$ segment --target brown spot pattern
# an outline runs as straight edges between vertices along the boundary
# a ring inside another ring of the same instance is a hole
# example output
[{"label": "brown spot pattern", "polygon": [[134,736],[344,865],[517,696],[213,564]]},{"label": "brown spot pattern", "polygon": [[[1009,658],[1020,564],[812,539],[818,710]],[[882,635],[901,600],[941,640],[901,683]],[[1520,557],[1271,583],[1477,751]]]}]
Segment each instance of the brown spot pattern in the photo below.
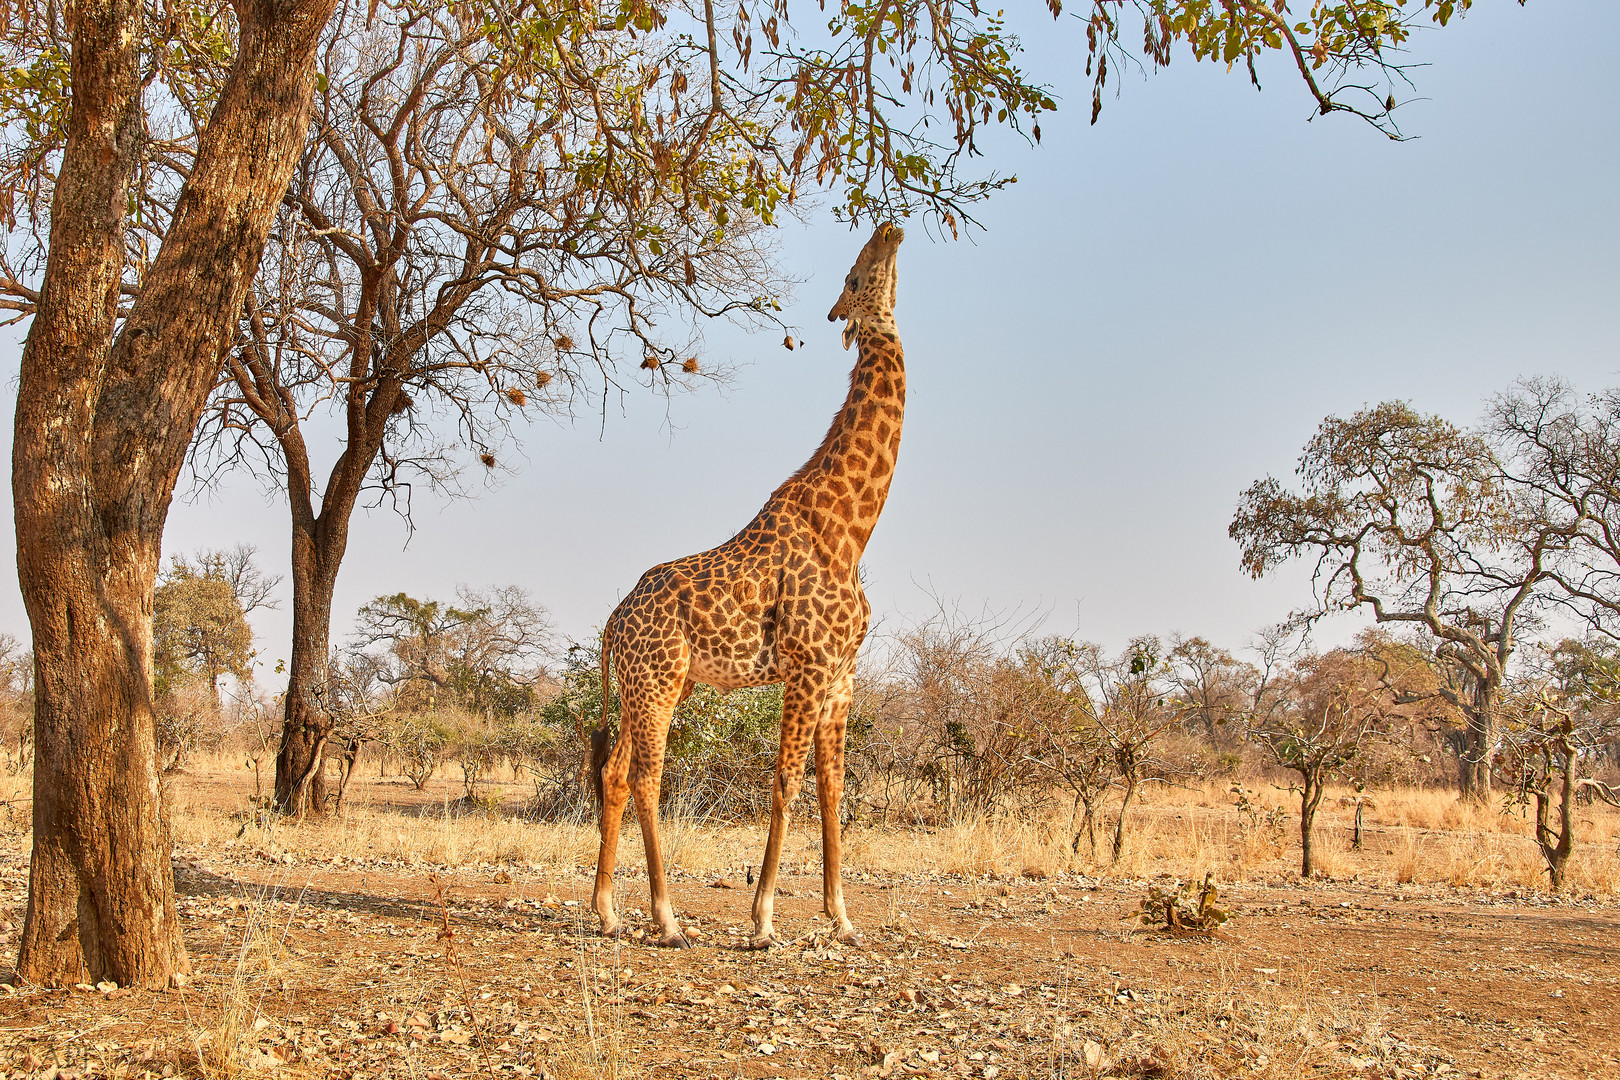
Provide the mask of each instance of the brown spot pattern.
[{"label": "brown spot pattern", "polygon": [[789,811],[800,789],[806,756],[814,747],[819,804],[823,809],[824,907],[847,941],[856,937],[845,912],[839,880],[839,805],[843,787],[843,748],[856,656],[869,627],[871,609],[858,580],[858,563],[886,500],[901,437],[905,398],[904,359],[893,317],[897,251],[904,234],[892,225],[880,225],[858,257],[829,319],[847,319],[859,350],[845,402],[811,459],[777,489],[752,521],[732,539],[713,549],[649,569],[613,612],[604,629],[604,677],[610,660],[620,683],[620,736],[601,767],[603,830],[593,904],[608,934],[620,930],[611,890],[620,817],[632,794],[646,845],[653,913],[666,945],[686,944],[669,904],[656,821],[661,771],[672,713],[696,681],[727,689],[783,681],[784,703],[770,829],[753,911],[756,944],[771,942],[775,875]]}]

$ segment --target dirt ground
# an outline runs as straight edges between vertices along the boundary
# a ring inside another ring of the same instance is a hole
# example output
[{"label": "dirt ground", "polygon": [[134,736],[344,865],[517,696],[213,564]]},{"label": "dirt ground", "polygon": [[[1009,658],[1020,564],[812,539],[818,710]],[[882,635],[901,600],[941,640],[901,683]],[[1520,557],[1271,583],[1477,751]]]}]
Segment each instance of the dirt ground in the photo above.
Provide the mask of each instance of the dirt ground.
[{"label": "dirt ground", "polygon": [[[830,943],[820,919],[819,867],[788,866],[776,921],[793,943],[765,952],[745,950],[752,890],[742,881],[676,872],[673,901],[699,944],[686,952],[600,938],[589,910],[589,867],[519,862],[445,868],[351,850],[313,858],[251,841],[250,776],[181,778],[207,804],[241,808],[243,842],[177,848],[177,883],[194,973],[185,987],[156,993],[110,986],[44,992],[10,985],[26,890],[26,835],[14,828],[0,838],[0,1078],[87,1080],[91,1077],[230,1076],[246,1072],[290,1078],[633,1077],[973,1076],[978,1077],[1552,1077],[1620,1074],[1620,905],[1611,900],[1373,882],[1300,883],[1283,875],[1222,888],[1234,917],[1212,936],[1147,930],[1125,917],[1141,901],[1147,882],[1060,874],[994,878],[848,871],[845,890],[863,945]],[[621,906],[645,910],[645,880],[622,870]],[[918,842],[898,831],[874,842]]]}]

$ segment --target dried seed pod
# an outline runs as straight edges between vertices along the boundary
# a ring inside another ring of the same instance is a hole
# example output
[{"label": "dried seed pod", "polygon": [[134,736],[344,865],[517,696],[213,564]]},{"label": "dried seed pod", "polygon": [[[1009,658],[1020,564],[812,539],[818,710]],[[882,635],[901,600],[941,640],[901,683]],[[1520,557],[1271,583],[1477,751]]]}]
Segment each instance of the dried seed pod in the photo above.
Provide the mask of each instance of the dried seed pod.
[{"label": "dried seed pod", "polygon": [[555,338],[554,343],[557,350],[563,352],[567,352],[573,350],[575,346],[574,338],[566,334],[562,334]]},{"label": "dried seed pod", "polygon": [[535,377],[535,382],[536,388],[545,388],[553,378],[552,374],[547,371],[539,371]]},{"label": "dried seed pod", "polygon": [[655,357],[650,355],[645,357],[641,364],[641,368],[649,371],[658,369],[660,365],[660,361]]},{"label": "dried seed pod", "polygon": [[390,411],[390,415],[398,415],[407,411],[414,407],[414,400],[407,394],[402,391],[399,395]]},{"label": "dried seed pod", "polygon": [[479,455],[482,463],[489,468],[495,468],[496,460],[492,453],[484,452]]},{"label": "dried seed pod", "polygon": [[688,374],[693,374],[699,372],[699,363],[697,357],[690,357],[685,360],[682,365],[682,370]]},{"label": "dried seed pod", "polygon": [[526,406],[527,402],[527,397],[523,390],[516,387],[511,387],[505,392],[507,397],[512,403],[520,408]]},{"label": "dried seed pod", "polygon": [[784,338],[783,344],[787,350],[792,351],[795,347],[795,342],[792,336],[789,335]]}]

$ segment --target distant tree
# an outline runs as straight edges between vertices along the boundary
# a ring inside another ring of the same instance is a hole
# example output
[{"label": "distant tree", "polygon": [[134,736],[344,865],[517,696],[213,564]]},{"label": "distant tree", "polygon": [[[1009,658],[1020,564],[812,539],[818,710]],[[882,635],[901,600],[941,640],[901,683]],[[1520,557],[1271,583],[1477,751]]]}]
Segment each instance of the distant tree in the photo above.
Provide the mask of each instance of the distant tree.
[{"label": "distant tree", "polygon": [[1371,626],[1357,635],[1354,651],[1372,665],[1379,683],[1389,694],[1399,713],[1399,721],[1380,733],[1343,771],[1345,778],[1365,786],[1417,782],[1418,766],[1428,761],[1428,750],[1436,737],[1456,754],[1466,754],[1468,727],[1465,712],[1460,706],[1468,680],[1466,672],[1442,653],[1437,655],[1421,629],[1398,633],[1385,626]]},{"label": "distant tree", "polygon": [[1326,654],[1302,654],[1277,673],[1267,708],[1250,717],[1248,734],[1280,766],[1299,775],[1302,878],[1315,874],[1314,820],[1328,781],[1358,758],[1369,741],[1389,728],[1397,708],[1392,694],[1380,681],[1377,665],[1364,653],[1338,648]]},{"label": "distant tree", "polygon": [[1620,729],[1620,656],[1611,644],[1566,640],[1556,647],[1539,649],[1538,659],[1512,681],[1505,696],[1503,780],[1513,800],[1534,806],[1534,835],[1554,892],[1562,892],[1568,884],[1568,866],[1574,848],[1576,801],[1583,789],[1611,803],[1620,804],[1620,793],[1593,778],[1600,747]]},{"label": "distant tree", "polygon": [[895,636],[893,674],[903,688],[902,723],[921,735],[937,802],[947,819],[954,820],[1016,808],[1015,804],[1039,797],[1029,780],[1040,768],[1029,753],[1033,729],[1027,700],[1034,689],[1011,654],[1018,637],[995,616],[973,616],[942,604],[939,613]]},{"label": "distant tree", "polygon": [[158,696],[192,679],[201,679],[217,708],[219,703],[219,679],[228,674],[245,683],[252,680],[253,634],[232,582],[224,576],[219,565],[193,564],[177,558],[160,580],[154,592],[153,616],[155,689]]},{"label": "distant tree", "polygon": [[192,556],[179,555],[171,558],[171,573],[182,573],[195,577],[206,577],[224,581],[229,587],[244,616],[256,610],[273,610],[280,607],[274,593],[283,579],[278,575],[267,575],[257,564],[258,549],[256,545],[240,543],[229,549],[201,549]]},{"label": "distant tree", "polygon": [[241,594],[254,606],[263,606],[274,583],[264,578],[253,564],[250,546],[231,553],[205,552],[192,561],[178,556],[160,579],[153,596],[154,696],[157,741],[165,771],[177,770],[197,747],[222,735],[223,716],[219,679],[229,674],[246,690],[253,679],[253,633],[246,619]]},{"label": "distant tree", "polygon": [[1184,720],[1188,707],[1175,699],[1160,640],[1151,634],[1133,638],[1119,655],[1109,658],[1100,647],[1092,646],[1080,650],[1078,664],[1087,681],[1094,722],[1114,766],[1114,774],[1123,792],[1112,840],[1111,854],[1116,861],[1124,854],[1130,808],[1142,783],[1163,771],[1163,764],[1154,754],[1155,744],[1166,731]]},{"label": "distant tree", "polygon": [[1620,639],[1620,388],[1581,397],[1557,379],[1532,377],[1493,398],[1487,416],[1487,432],[1495,442],[1516,517],[1543,530],[1556,541],[1546,560],[1546,574],[1554,599],[1599,634]]},{"label": "distant tree", "polygon": [[0,745],[11,759],[13,771],[20,774],[29,766],[32,755],[33,701],[33,657],[20,640],[9,634],[0,634],[0,725]]},{"label": "distant tree", "polygon": [[1032,703],[1037,734],[1028,750],[1051,779],[1074,797],[1070,820],[1071,850],[1078,855],[1083,839],[1090,859],[1098,858],[1100,810],[1117,774],[1114,756],[1105,733],[1096,720],[1096,708],[1086,685],[1086,671],[1093,667],[1098,647],[1064,638],[1047,638],[1032,643],[1020,652],[1027,674],[1043,692]]},{"label": "distant tree", "polygon": [[[1180,638],[1173,638],[1167,658],[1170,666],[1169,677],[1178,700],[1183,704],[1187,723],[1196,725],[1213,745],[1219,745],[1230,724],[1244,715],[1252,697],[1257,674],[1252,666],[1239,660],[1230,652],[1214,645],[1202,637]],[[1227,737],[1226,742],[1237,741]]]},{"label": "distant tree", "polygon": [[421,713],[403,712],[386,714],[381,724],[382,740],[386,752],[398,759],[405,775],[417,790],[422,790],[441,762],[453,737],[436,713]]},{"label": "distant tree", "polygon": [[1437,654],[1463,674],[1462,686],[1451,696],[1467,718],[1466,741],[1459,756],[1459,784],[1464,796],[1488,801],[1498,736],[1497,711],[1520,620],[1544,589],[1548,552],[1560,543],[1554,531],[1515,516],[1498,461],[1486,439],[1461,431],[1437,417],[1420,416],[1403,403],[1386,403],[1343,419],[1328,417],[1306,447],[1297,469],[1303,488],[1296,494],[1271,477],[1255,483],[1243,494],[1229,534],[1242,545],[1242,567],[1257,578],[1296,556],[1313,559],[1317,603],[1299,616],[1307,622],[1340,610],[1366,609],[1378,623],[1418,627],[1437,643]]},{"label": "distant tree", "polygon": [[458,587],[456,604],[416,599],[404,593],[378,597],[359,608],[350,644],[352,654],[369,652],[374,660],[369,677],[393,689],[395,707],[409,711],[433,710],[443,701],[479,715],[511,714],[534,705],[533,686],[551,649],[554,632],[550,614],[521,588],[511,586],[485,590]]}]

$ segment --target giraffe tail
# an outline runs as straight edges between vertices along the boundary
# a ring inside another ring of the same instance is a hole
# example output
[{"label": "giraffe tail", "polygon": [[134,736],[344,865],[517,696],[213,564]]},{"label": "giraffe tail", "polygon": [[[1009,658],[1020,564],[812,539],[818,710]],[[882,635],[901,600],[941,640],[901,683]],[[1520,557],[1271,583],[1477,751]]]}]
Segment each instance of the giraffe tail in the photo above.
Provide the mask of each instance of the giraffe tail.
[{"label": "giraffe tail", "polygon": [[597,727],[589,733],[590,751],[589,777],[598,806],[604,802],[603,770],[612,748],[608,727],[608,711],[610,688],[611,636],[604,630],[601,653],[601,713]]}]

